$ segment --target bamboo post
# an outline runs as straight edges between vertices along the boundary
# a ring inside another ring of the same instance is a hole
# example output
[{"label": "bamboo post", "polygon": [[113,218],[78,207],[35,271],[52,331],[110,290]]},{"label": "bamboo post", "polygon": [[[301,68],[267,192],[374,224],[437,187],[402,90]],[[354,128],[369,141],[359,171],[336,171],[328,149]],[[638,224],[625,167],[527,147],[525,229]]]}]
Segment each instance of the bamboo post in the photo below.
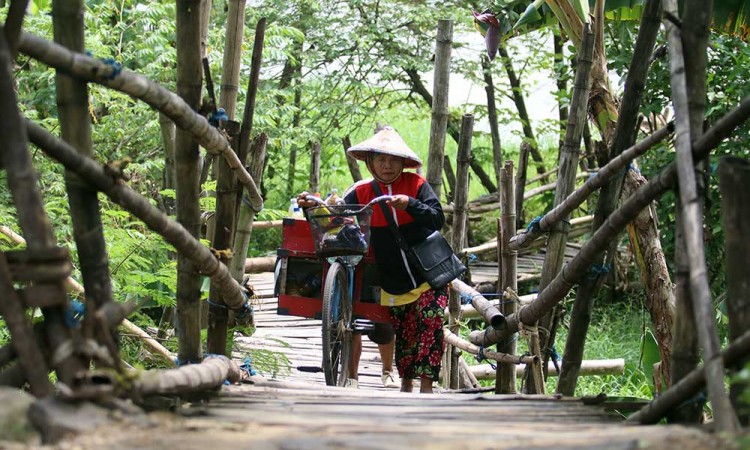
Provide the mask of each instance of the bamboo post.
[{"label": "bamboo post", "polygon": [[[255,216],[258,211],[243,202],[239,210],[233,248],[233,256],[230,265],[230,271],[234,280],[238,283],[242,281],[244,274],[244,262],[246,257],[251,235],[254,225]],[[264,163],[266,155],[268,138],[265,133],[261,133],[253,140],[250,151],[252,157],[250,163],[251,171],[256,175],[252,175],[260,182],[262,178]]]},{"label": "bamboo post", "polygon": [[[11,344],[25,378],[29,384],[32,394],[38,397],[46,397],[54,394],[54,388],[48,379],[48,367],[39,345],[34,334],[31,324],[27,319],[20,299],[14,288],[7,261],[4,253],[0,251],[0,290],[5,293],[3,299],[0,303],[0,314],[4,319],[6,325],[11,334]],[[0,363],[0,372],[4,369]]]},{"label": "bamboo post", "polygon": [[225,111],[230,120],[235,120],[237,97],[239,86],[239,77],[241,65],[242,47],[244,28],[245,7],[246,3],[244,0],[229,0],[227,3],[227,19],[220,89],[220,105]]},{"label": "bamboo post", "polygon": [[[17,0],[10,2],[6,19],[4,24],[3,29],[9,50],[11,60],[14,60],[17,55],[19,34],[20,34],[29,0]],[[3,1],[0,7],[5,7],[5,2]]]},{"label": "bamboo post", "polygon": [[[237,180],[230,166],[223,159],[216,162],[218,166],[216,191],[215,228],[213,236],[209,237],[212,241],[212,248],[221,251],[231,251],[234,238],[234,229],[236,217],[236,200],[238,196]],[[227,333],[229,313],[219,288],[212,283],[209,290],[208,308],[207,351],[212,354],[228,355],[227,348]],[[239,133],[240,123],[230,120],[226,125],[225,130],[231,139],[236,139]],[[228,264],[232,256],[225,256],[218,259],[224,264]]]},{"label": "bamboo post", "polygon": [[[611,215],[583,246],[577,255],[565,266],[560,274],[528,305],[520,309],[518,313],[505,317],[505,321],[496,329],[489,329],[484,332],[471,332],[470,339],[474,344],[486,346],[500,341],[518,330],[519,322],[528,323],[535,321],[550,309],[565,296],[577,279],[587,271],[598,252],[605,248],[617,234],[654,200],[672,188],[677,181],[676,163],[671,163],[624,202],[622,206]],[[750,97],[745,97],[738,106],[726,114],[693,145],[694,158],[699,160],[704,158],[750,116]]]},{"label": "bamboo post", "polygon": [[[4,118],[0,122],[0,136],[3,136],[3,150],[0,154],[0,165],[5,171],[7,182],[17,213],[18,223],[23,231],[29,238],[28,248],[33,251],[42,252],[58,247],[55,236],[44,210],[42,197],[35,184],[37,176],[32,165],[24,122],[19,111],[13,78],[12,64],[4,33],[0,33],[0,115]],[[65,326],[64,317],[67,304],[60,280],[59,285],[61,294],[57,300],[59,305],[42,309],[46,324],[46,341],[53,354],[63,345],[71,339],[71,330]],[[73,382],[74,375],[84,368],[84,362],[75,355],[69,355],[51,367],[57,371],[58,379],[65,383]]]},{"label": "bamboo post", "polygon": [[[456,211],[453,218],[451,245],[455,252],[460,252],[463,247],[466,230],[466,222],[469,185],[469,164],[471,156],[471,147],[474,119],[472,114],[465,114],[462,119],[461,136],[456,159],[457,168],[456,173],[455,207]],[[451,290],[449,294],[449,328],[453,334],[459,334],[461,307],[458,293]],[[459,370],[458,361],[460,357],[450,345],[446,350],[449,356],[449,377],[451,389],[458,389],[458,374]]]},{"label": "bamboo post", "polygon": [[[688,111],[688,96],[683,55],[682,33],[671,21],[667,19],[668,41],[669,39],[672,98],[676,114],[676,137],[675,141],[679,194],[685,219],[684,224],[686,249],[688,258],[693,309],[698,329],[698,339],[703,352],[703,358],[706,362],[707,386],[718,430],[727,432],[736,430],[739,424],[724,387],[724,365],[719,356],[720,347],[713,312],[703,243],[702,216],[699,197],[697,191],[693,157],[691,149],[690,115]],[[665,0],[662,4],[665,14],[671,19],[679,17],[676,0]],[[689,52],[706,52],[705,47],[688,49]]]},{"label": "bamboo post", "polygon": [[[747,263],[747,256],[750,252],[750,246],[746,237],[750,235],[750,193],[746,190],[750,183],[750,164],[748,160],[736,157],[725,157],[720,160],[718,171],[722,202],[722,220],[725,238],[727,289],[727,311],[730,342],[739,338],[745,330],[750,329],[750,301],[746,295],[750,290],[750,267]],[[747,426],[749,417],[740,399],[741,395],[748,387],[747,382],[731,383],[730,396],[743,426]],[[750,360],[750,355],[747,355],[730,368],[732,373],[738,373]]]},{"label": "bamboo post", "polygon": [[[202,68],[200,56],[200,32],[202,0],[185,0],[177,2],[176,19],[177,62],[177,93],[193,111],[198,109],[201,100]],[[183,362],[196,362],[202,360],[202,349],[200,331],[200,274],[198,268],[187,255],[178,254],[177,270],[178,276],[176,293],[178,320],[178,359]],[[175,154],[176,182],[177,220],[193,238],[199,238],[200,216],[199,195],[200,157],[198,144],[190,133],[180,129],[176,132],[176,150]]]},{"label": "bamboo post", "polygon": [[[591,82],[591,70],[594,48],[594,34],[591,28],[591,24],[587,22],[584,26],[578,52],[575,77],[564,143],[560,150],[559,165],[554,204],[559,206],[574,191],[583,130],[587,117],[587,108]],[[542,290],[561,272],[569,229],[569,216],[565,216],[551,231],[548,238],[539,289]],[[538,325],[539,329],[548,331],[541,337],[536,331],[529,333],[532,341],[539,339],[538,345],[545,366],[554,347],[557,322],[557,315],[554,308],[540,319]],[[527,387],[544,386],[538,379],[533,383],[527,383]]]},{"label": "bamboo post", "polygon": [[312,142],[311,145],[311,161],[310,178],[309,185],[311,193],[319,192],[320,170],[321,144],[318,142]]},{"label": "bamboo post", "polygon": [[495,94],[495,89],[489,57],[482,54],[481,61],[484,85],[487,101],[487,117],[489,124],[492,144],[493,166],[495,174],[495,180],[499,189],[501,189],[500,180],[500,172],[503,166],[503,161],[502,148],[498,124],[497,109]]},{"label": "bamboo post", "polygon": [[[514,173],[512,160],[508,160],[500,172],[500,178],[498,184],[501,197],[501,216],[498,222],[498,258],[500,262],[497,292],[503,294],[500,298],[500,304],[504,315],[508,316],[516,313],[519,305],[514,299],[504,297],[507,290],[517,291],[517,258],[518,252],[508,246],[509,239],[514,235],[516,219],[516,197],[513,184]],[[516,393],[516,384],[515,367],[509,364],[501,362],[497,368],[495,376],[495,394],[511,394]],[[498,352],[514,355],[517,353],[517,343],[515,338],[510,338],[497,345]]]},{"label": "bamboo post", "polygon": [[441,192],[445,138],[449,115],[448,107],[449,97],[449,86],[450,66],[453,35],[453,22],[449,20],[438,20],[435,50],[434,86],[433,91],[432,114],[430,131],[427,176],[427,180],[436,194],[437,198],[441,198]]},{"label": "bamboo post", "polygon": [[[106,304],[113,301],[109,262],[103,232],[97,191],[81,180],[72,172],[66,170],[65,177],[66,187],[82,279],[87,292],[86,303],[87,314],[83,317],[83,334],[89,338],[94,338],[97,333],[95,319],[97,311]],[[83,155],[89,157],[93,154],[87,83],[71,77],[59,71],[56,74],[56,93],[59,119],[62,138]],[[83,0],[54,0],[52,4],[53,25],[55,41],[73,51],[84,52],[84,17],[85,9]],[[120,360],[119,355],[111,355],[116,362]]]},{"label": "bamboo post", "polygon": [[353,182],[357,182],[363,180],[362,175],[360,170],[359,165],[357,160],[347,153],[347,150],[352,146],[351,141],[349,136],[347,134],[342,140],[343,147],[348,166],[352,177]]},{"label": "bamboo post", "polygon": [[523,203],[525,191],[529,155],[531,147],[528,141],[522,141],[519,151],[519,159],[518,170],[516,175],[515,190],[515,207],[516,219],[515,228],[523,228],[525,224],[523,210]]}]

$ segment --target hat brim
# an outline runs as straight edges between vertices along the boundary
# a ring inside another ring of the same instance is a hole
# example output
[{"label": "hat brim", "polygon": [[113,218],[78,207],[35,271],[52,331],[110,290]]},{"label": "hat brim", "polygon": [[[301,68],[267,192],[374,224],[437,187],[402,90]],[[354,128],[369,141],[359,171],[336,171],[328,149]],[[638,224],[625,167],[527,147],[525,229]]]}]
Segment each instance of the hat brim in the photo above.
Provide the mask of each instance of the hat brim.
[{"label": "hat brim", "polygon": [[347,149],[347,153],[358,160],[366,161],[370,153],[381,153],[404,158],[404,168],[417,168],[422,166],[422,160],[418,157],[414,151],[410,149],[396,131],[389,127],[387,127],[368,139]]}]

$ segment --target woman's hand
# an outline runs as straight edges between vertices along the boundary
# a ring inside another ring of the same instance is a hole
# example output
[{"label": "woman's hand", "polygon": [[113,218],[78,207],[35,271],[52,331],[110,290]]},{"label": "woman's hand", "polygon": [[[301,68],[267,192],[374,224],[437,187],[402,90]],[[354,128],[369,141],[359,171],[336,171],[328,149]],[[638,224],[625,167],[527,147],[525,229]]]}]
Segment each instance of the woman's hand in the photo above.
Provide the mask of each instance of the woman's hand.
[{"label": "woman's hand", "polygon": [[297,195],[297,199],[298,205],[302,208],[308,208],[318,206],[318,205],[315,201],[306,199],[306,197],[311,195],[309,192],[305,191]]},{"label": "woman's hand", "polygon": [[409,203],[409,197],[406,195],[400,194],[392,197],[392,200],[386,201],[386,205],[393,207],[397,209],[404,210],[406,209]]}]

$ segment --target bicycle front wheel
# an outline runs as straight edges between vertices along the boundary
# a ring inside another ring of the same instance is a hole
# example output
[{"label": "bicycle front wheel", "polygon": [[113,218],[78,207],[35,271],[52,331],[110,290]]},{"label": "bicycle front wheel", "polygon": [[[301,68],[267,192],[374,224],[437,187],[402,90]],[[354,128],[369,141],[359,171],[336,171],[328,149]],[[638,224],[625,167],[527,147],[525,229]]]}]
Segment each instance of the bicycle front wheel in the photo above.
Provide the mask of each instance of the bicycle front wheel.
[{"label": "bicycle front wheel", "polygon": [[322,310],[322,334],[323,352],[322,365],[325,376],[326,384],[332,386],[344,386],[348,375],[352,335],[352,304],[349,292],[349,284],[347,270],[340,262],[334,262],[327,272],[323,295]]}]

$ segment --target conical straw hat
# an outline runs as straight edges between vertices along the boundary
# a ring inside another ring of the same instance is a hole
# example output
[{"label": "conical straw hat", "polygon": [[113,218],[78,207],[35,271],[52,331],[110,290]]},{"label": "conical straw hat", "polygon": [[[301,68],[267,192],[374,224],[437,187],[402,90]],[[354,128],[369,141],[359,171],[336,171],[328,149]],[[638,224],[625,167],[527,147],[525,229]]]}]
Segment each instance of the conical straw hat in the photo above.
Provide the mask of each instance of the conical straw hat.
[{"label": "conical straw hat", "polygon": [[404,158],[404,168],[417,168],[422,166],[422,161],[408,146],[395,130],[391,127],[387,126],[370,138],[360,143],[349,148],[346,152],[356,159],[366,161],[369,153],[383,153]]}]

